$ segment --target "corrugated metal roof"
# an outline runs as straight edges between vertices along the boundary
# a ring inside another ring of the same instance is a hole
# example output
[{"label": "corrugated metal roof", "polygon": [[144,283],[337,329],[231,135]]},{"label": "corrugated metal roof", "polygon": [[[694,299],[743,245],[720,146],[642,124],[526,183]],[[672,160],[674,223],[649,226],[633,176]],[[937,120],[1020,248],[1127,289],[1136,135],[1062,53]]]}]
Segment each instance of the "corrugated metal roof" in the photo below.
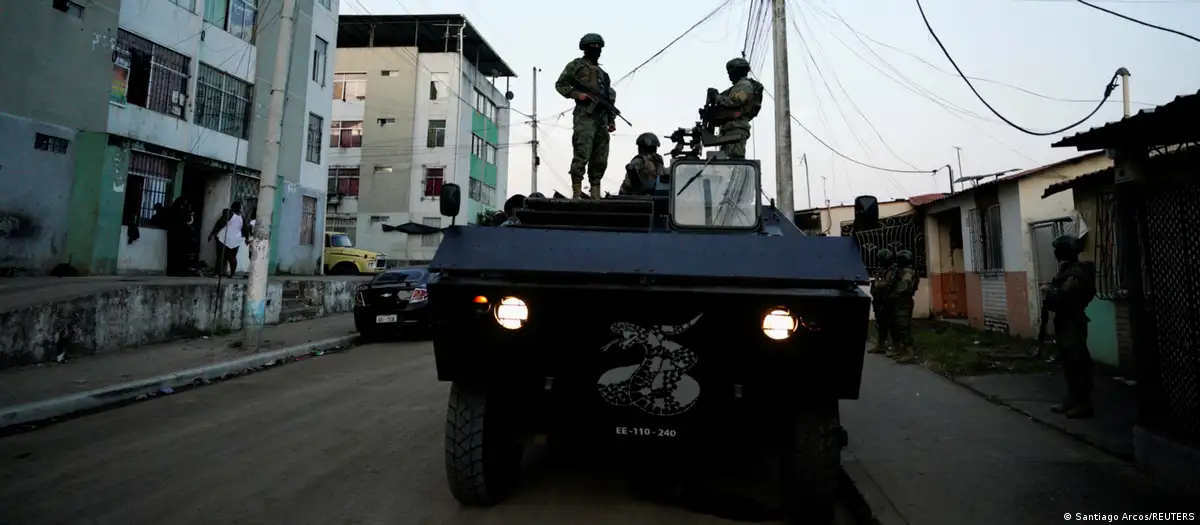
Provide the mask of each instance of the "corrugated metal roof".
[{"label": "corrugated metal roof", "polygon": [[1111,167],[1087,174],[1076,178],[1056,183],[1047,187],[1044,192],[1042,198],[1046,198],[1052,195],[1078,187],[1096,183],[1101,183],[1107,181],[1111,182],[1115,173],[1115,168]]},{"label": "corrugated metal roof", "polygon": [[964,195],[982,188],[995,184],[1014,181],[1070,164],[1081,162],[1095,157],[1104,155],[1104,152],[1090,152],[1084,154],[1072,157],[1055,162],[997,178],[987,182],[976,185],[953,194],[944,194],[939,198],[929,200],[918,204],[914,202],[913,205],[917,207],[923,206],[954,196]]},{"label": "corrugated metal roof", "polygon": [[[1135,137],[1135,141],[1156,143],[1138,145],[1163,145],[1193,141],[1200,137],[1200,127],[1194,125],[1194,119],[1200,118],[1200,90],[1195,93],[1177,96],[1170,102],[1151,108],[1141,110],[1127,118],[1089,129],[1061,139],[1051,147],[1075,147],[1080,150],[1092,150],[1120,146],[1122,141]],[[1163,142],[1162,136],[1176,136],[1179,142]],[[1158,133],[1144,133],[1152,128]]]},{"label": "corrugated metal roof", "polygon": [[907,201],[915,207],[917,207],[946,198],[945,197],[949,195],[945,193],[933,193],[914,196],[908,198]]}]

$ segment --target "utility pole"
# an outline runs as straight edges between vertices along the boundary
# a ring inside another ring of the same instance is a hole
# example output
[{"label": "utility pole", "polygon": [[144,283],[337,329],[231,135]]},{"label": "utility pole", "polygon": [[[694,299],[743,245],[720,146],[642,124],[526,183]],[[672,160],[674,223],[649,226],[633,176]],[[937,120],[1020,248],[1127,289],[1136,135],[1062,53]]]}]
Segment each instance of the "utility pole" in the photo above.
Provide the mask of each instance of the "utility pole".
[{"label": "utility pole", "polygon": [[807,208],[812,210],[812,200],[811,183],[809,173],[809,167],[806,154],[803,154],[801,160],[804,164],[805,170],[806,185],[807,197]]},{"label": "utility pole", "polygon": [[531,144],[532,148],[531,171],[531,194],[537,192],[537,174],[539,162],[538,151],[538,129],[537,96],[537,78],[538,68],[533,66],[533,84],[532,107],[532,139]]},{"label": "utility pole", "polygon": [[1123,117],[1127,118],[1131,116],[1131,105],[1129,79],[1131,75],[1127,68],[1122,67],[1116,72],[1122,78],[1121,82],[1123,94]]},{"label": "utility pole", "polygon": [[250,242],[251,262],[242,322],[243,328],[243,348],[253,352],[260,348],[265,315],[271,237],[272,217],[274,209],[280,151],[281,133],[294,27],[295,0],[283,0],[267,119],[266,137],[260,178],[255,227]]},{"label": "utility pole", "polygon": [[[961,150],[962,148],[958,146],[953,146],[956,150],[958,165],[958,171],[960,174],[964,173],[962,168],[961,157]],[[953,178],[953,170],[950,170],[950,193],[953,194],[954,193]]]},{"label": "utility pole", "polygon": [[794,221],[793,177],[792,172],[792,148],[790,118],[790,96],[787,45],[786,0],[773,0],[773,42],[775,99],[776,161],[776,179],[778,208],[789,221]]},{"label": "utility pole", "polygon": [[832,227],[832,219],[830,207],[830,202],[828,198],[827,187],[827,177],[821,176],[823,187],[823,191],[825,206],[825,214],[826,218],[829,222],[829,227],[823,229],[827,233]]}]

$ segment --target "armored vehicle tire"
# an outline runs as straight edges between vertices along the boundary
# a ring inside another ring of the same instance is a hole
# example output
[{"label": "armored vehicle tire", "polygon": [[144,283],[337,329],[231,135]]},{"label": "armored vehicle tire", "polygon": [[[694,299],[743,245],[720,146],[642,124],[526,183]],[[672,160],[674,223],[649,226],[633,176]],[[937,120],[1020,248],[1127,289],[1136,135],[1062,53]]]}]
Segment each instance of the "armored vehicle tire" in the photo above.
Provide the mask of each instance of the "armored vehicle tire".
[{"label": "armored vehicle tire", "polygon": [[840,467],[841,429],[835,405],[817,410],[800,412],[794,415],[793,432],[789,432],[789,441],[785,446],[780,460],[781,472],[781,498],[788,521],[794,523],[829,523],[833,519]]},{"label": "armored vehicle tire", "polygon": [[452,383],[448,405],[445,435],[445,457],[447,477],[452,494],[461,504],[475,506],[490,506],[501,502],[511,494],[516,485],[523,451],[523,445],[506,411],[501,397],[485,388],[456,381]]}]

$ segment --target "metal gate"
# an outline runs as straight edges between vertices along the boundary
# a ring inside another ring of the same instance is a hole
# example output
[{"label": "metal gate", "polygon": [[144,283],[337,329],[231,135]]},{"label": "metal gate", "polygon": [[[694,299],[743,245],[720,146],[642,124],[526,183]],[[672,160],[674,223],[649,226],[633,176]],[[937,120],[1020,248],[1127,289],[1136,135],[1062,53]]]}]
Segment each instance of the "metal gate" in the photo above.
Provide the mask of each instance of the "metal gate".
[{"label": "metal gate", "polygon": [[926,247],[923,216],[912,213],[880,218],[880,228],[853,233],[853,221],[843,222],[840,226],[842,236],[853,236],[857,239],[862,259],[868,270],[872,274],[881,269],[877,257],[877,251],[886,248],[895,253],[901,250],[908,250],[913,253],[914,265],[919,277],[926,277]]},{"label": "metal gate", "polygon": [[1150,416],[1156,424],[1169,432],[1200,443],[1200,307],[1200,279],[1196,278],[1196,249],[1200,242],[1200,182],[1180,167],[1176,173],[1150,176],[1146,179],[1144,201],[1140,207],[1140,233],[1143,238],[1144,287],[1149,328],[1153,334],[1152,338],[1143,339],[1154,344],[1147,354],[1157,362],[1151,367],[1158,372],[1149,377],[1139,377],[1139,381],[1156,383],[1148,387],[1159,391],[1163,406],[1153,407],[1155,413]]},{"label": "metal gate", "polygon": [[[1031,319],[1033,326],[1039,326],[1041,321],[1042,309],[1041,299],[1044,298],[1044,291],[1049,286],[1059,269],[1059,263],[1054,255],[1053,240],[1069,231],[1067,219],[1059,219],[1053,221],[1030,224],[1031,245],[1034,253],[1034,275],[1039,300],[1035,302],[1036,311],[1032,312]],[[1047,334],[1053,334],[1053,324],[1047,324]]]}]

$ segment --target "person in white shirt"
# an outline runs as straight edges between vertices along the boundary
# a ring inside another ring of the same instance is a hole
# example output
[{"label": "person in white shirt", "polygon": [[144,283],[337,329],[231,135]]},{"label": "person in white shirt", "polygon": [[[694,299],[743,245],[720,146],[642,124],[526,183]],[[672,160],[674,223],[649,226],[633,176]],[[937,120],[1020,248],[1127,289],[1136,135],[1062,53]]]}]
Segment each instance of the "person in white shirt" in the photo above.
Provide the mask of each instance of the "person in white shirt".
[{"label": "person in white shirt", "polygon": [[216,241],[217,257],[217,271],[220,275],[228,266],[228,272],[227,276],[232,278],[237,268],[237,256],[239,249],[244,243],[244,235],[243,231],[244,223],[241,213],[242,209],[240,202],[234,202],[226,214],[218,220],[208,238]]}]

